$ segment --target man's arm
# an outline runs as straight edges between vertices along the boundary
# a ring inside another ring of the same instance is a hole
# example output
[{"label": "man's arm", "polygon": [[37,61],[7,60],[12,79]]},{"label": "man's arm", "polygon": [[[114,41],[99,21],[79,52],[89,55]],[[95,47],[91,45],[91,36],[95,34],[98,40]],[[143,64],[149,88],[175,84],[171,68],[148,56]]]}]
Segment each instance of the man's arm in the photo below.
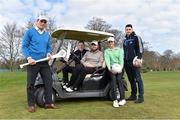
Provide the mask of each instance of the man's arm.
[{"label": "man's arm", "polygon": [[136,49],[135,50],[138,57],[138,59],[142,59],[144,48],[143,50],[143,45],[141,37],[137,36],[136,37]]},{"label": "man's arm", "polygon": [[47,47],[47,57],[49,57],[49,60],[52,59],[51,51],[52,52],[51,44],[50,33],[49,36]]},{"label": "man's arm", "polygon": [[28,63],[32,64],[30,65],[36,64],[35,60],[31,58],[30,54],[29,53],[29,47],[28,49],[30,42],[31,39],[29,33],[30,35],[29,31],[30,30],[26,31],[26,32],[23,37],[22,44],[22,52],[24,56],[25,56],[28,61]]},{"label": "man's arm", "polygon": [[103,54],[104,53],[100,52],[99,62],[97,63],[96,67],[102,67],[104,59]]},{"label": "man's arm", "polygon": [[28,49],[30,41],[30,37],[29,33],[30,35],[29,31],[30,30],[26,31],[23,37],[22,42],[22,52],[25,57],[29,59],[31,58],[30,54],[29,53],[29,47]]},{"label": "man's arm", "polygon": [[47,47],[47,53],[51,53],[52,52],[51,43],[50,35],[49,37]]}]

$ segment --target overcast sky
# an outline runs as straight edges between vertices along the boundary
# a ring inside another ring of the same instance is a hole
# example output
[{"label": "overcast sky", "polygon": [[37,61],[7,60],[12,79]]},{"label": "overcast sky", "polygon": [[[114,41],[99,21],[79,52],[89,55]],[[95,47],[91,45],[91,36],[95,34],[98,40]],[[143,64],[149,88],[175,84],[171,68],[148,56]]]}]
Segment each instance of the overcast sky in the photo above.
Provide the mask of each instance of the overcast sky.
[{"label": "overcast sky", "polygon": [[143,41],[149,42],[152,50],[157,51],[161,53],[167,49],[172,49],[175,53],[180,52],[180,14],[179,16],[180,8],[180,0],[1,0],[0,5],[0,29],[2,29],[3,25],[9,22],[16,22],[20,26],[24,26],[28,19],[32,18],[36,18],[37,14],[43,11],[47,12],[50,17],[55,17],[56,22],[58,26],[78,28],[84,28],[88,22],[92,17],[98,17],[103,18],[107,22],[113,26],[111,27],[124,31],[124,26],[128,23],[133,24],[135,32],[142,37]]}]

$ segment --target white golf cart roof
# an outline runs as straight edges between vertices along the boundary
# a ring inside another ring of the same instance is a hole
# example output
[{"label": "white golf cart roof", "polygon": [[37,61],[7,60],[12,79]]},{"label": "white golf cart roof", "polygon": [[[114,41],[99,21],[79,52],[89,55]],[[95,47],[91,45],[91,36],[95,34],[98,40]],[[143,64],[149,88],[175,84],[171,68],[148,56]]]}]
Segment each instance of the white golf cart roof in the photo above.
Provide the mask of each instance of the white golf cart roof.
[{"label": "white golf cart roof", "polygon": [[81,41],[88,41],[86,42],[90,41],[95,40],[99,41],[97,40],[102,40],[107,38],[110,37],[114,37],[114,35],[110,33],[100,31],[90,30],[84,29],[80,29],[64,28],[61,28],[57,29],[57,30],[53,32],[51,36],[54,38],[60,39],[62,38],[67,39],[71,39]]}]

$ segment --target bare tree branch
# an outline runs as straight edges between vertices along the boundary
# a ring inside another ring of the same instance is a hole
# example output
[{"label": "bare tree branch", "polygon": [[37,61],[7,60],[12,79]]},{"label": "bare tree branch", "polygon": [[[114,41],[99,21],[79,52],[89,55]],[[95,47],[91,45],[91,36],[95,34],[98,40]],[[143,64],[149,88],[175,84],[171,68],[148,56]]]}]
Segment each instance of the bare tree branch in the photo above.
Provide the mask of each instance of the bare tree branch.
[{"label": "bare tree branch", "polygon": [[20,37],[15,36],[19,34],[17,28],[16,23],[11,24],[7,23],[4,27],[3,29],[0,33],[0,37],[1,45],[0,44],[1,49],[0,56],[7,65],[8,68],[12,71],[17,59],[20,54],[20,46],[21,42],[20,41]]}]

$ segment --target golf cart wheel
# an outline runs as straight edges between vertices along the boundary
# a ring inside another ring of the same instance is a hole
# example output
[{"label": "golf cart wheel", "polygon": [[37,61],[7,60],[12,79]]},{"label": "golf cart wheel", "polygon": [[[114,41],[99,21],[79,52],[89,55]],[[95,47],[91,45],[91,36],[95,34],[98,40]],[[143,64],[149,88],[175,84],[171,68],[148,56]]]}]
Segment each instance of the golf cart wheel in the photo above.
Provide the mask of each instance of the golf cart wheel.
[{"label": "golf cart wheel", "polygon": [[41,89],[40,88],[42,87],[37,87],[39,88],[36,88],[34,95],[36,99],[37,97],[37,95]]},{"label": "golf cart wheel", "polygon": [[[41,87],[37,89],[35,93],[36,100],[36,104],[41,107],[44,107],[45,103],[45,91],[44,87]],[[53,90],[52,97],[52,101],[55,102],[55,93]]]}]

